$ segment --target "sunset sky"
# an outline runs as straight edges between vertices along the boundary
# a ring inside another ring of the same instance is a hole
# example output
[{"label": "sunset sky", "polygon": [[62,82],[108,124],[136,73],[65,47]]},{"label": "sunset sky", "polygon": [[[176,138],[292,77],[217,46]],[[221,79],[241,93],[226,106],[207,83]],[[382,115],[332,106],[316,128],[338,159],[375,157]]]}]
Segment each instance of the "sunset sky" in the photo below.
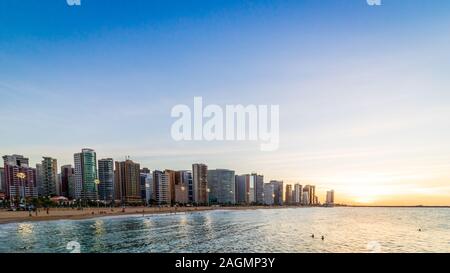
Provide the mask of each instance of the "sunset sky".
[{"label": "sunset sky", "polygon": [[[228,168],[240,173],[258,172],[264,174],[266,182],[273,178],[289,183],[316,184],[322,202],[326,190],[334,189],[338,203],[378,205],[450,205],[450,1],[428,0],[382,0],[382,6],[368,6],[365,0],[307,0],[263,1],[211,0],[105,1],[81,0],[81,6],[68,6],[65,0],[1,0],[0,8],[0,154],[24,154],[35,164],[45,155],[58,158],[58,165],[73,164],[73,154],[85,147],[95,148],[98,158],[111,157],[119,161],[127,156],[151,169],[189,169],[193,162],[204,162],[211,168]],[[194,96],[202,96],[205,104],[276,104],[280,106],[280,148],[274,152],[261,152],[258,142],[245,141],[177,142],[171,138],[170,128],[174,120],[170,115],[171,108],[179,103],[192,106]]]}]

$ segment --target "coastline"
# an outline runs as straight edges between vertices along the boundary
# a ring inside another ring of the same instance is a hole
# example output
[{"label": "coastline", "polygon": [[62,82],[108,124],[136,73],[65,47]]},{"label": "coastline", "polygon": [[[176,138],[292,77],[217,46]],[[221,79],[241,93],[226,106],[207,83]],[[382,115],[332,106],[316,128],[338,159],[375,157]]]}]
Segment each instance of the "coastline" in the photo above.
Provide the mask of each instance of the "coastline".
[{"label": "coastline", "polygon": [[124,213],[120,207],[110,208],[85,208],[81,210],[66,208],[53,208],[49,210],[49,214],[47,214],[45,209],[40,209],[39,213],[32,212],[32,216],[30,216],[28,211],[12,211],[0,210],[0,225],[12,223],[32,222],[45,221],[70,220],[81,220],[106,217],[117,216],[145,215],[160,214],[190,213],[215,210],[244,210],[267,209],[300,208],[299,206],[272,206],[274,207],[256,206],[228,207],[222,207],[205,206],[201,207],[160,207],[126,207]]}]

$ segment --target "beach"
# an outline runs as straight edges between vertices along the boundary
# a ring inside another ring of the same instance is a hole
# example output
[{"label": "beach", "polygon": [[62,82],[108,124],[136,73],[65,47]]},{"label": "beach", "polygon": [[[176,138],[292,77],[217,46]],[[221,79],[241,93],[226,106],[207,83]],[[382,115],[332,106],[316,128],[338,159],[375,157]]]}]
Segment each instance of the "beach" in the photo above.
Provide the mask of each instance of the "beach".
[{"label": "beach", "polygon": [[288,208],[288,206],[278,207],[251,206],[231,207],[199,206],[201,207],[126,207],[123,212],[121,207],[108,208],[102,207],[97,208],[93,207],[89,208],[84,208],[81,210],[69,208],[50,208],[48,214],[45,208],[38,209],[38,212],[31,212],[31,217],[29,211],[16,211],[0,210],[0,224],[20,222],[33,221],[67,220],[78,220],[109,216],[132,215],[141,214],[145,215],[150,214],[184,213],[204,211],[209,210],[246,210],[253,209],[276,208]]}]

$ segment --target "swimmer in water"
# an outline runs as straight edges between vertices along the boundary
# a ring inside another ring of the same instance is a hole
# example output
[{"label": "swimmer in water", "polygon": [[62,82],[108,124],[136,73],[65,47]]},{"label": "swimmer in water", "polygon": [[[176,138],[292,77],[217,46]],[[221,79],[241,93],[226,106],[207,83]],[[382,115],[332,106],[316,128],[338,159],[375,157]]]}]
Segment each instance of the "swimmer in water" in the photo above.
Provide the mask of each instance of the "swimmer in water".
[{"label": "swimmer in water", "polygon": [[311,237],[314,238],[314,234],[312,234]]}]

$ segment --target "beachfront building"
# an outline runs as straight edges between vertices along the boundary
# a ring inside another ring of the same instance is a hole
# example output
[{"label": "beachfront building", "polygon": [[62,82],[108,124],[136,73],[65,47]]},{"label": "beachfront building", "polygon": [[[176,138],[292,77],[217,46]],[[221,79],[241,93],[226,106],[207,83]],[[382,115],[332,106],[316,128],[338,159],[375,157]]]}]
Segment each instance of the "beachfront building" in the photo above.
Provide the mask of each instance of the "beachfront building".
[{"label": "beachfront building", "polygon": [[89,148],[85,148],[79,153],[74,153],[74,163],[75,189],[74,194],[76,199],[81,199],[84,201],[93,200],[97,200],[98,194],[96,182],[97,178],[97,165],[96,154],[94,150]]},{"label": "beachfront building", "polygon": [[303,189],[301,184],[297,183],[294,186],[292,201],[294,205],[295,204],[297,205],[301,204],[302,191]]},{"label": "beachfront building", "polygon": [[291,184],[287,184],[286,186],[285,199],[285,204],[289,204],[288,205],[292,204],[292,192],[293,194],[292,186]]},{"label": "beachfront building", "polygon": [[146,168],[145,170],[141,170],[140,177],[141,197],[143,201],[147,204],[151,203],[153,191],[153,176],[151,172],[149,170],[148,173]]},{"label": "beachfront building", "polygon": [[334,203],[334,190],[329,190],[331,191],[327,191],[326,194],[326,204],[329,205],[333,205]]},{"label": "beachfront building", "polygon": [[140,180],[140,163],[135,163],[129,159],[124,160],[126,161],[119,162],[115,161],[115,173],[114,177],[115,181],[115,199],[121,201],[121,203],[138,203],[142,202]]},{"label": "beachfront building", "polygon": [[99,181],[98,188],[98,192],[99,200],[107,202],[110,202],[114,200],[114,183],[115,185],[114,176],[114,160],[111,158],[107,158],[98,160],[98,177]]},{"label": "beachfront building", "polygon": [[4,180],[6,198],[19,201],[28,198],[34,198],[38,197],[37,183],[36,174],[36,169],[29,167],[29,159],[21,155],[3,155],[4,165],[4,172],[3,176]]},{"label": "beachfront building", "polygon": [[310,205],[310,200],[309,191],[307,190],[303,190],[302,199],[302,205],[306,206]]},{"label": "beachfront building", "polygon": [[273,180],[272,181],[271,179],[270,184],[272,184],[274,188],[274,204],[277,205],[283,205],[283,181]]},{"label": "beachfront building", "polygon": [[274,200],[275,194],[274,189],[274,185],[270,183],[265,183],[264,186],[264,204],[267,205],[274,205]]},{"label": "beachfront building", "polygon": [[303,202],[304,204],[309,205],[315,205],[317,202],[317,198],[315,194],[315,186],[313,185],[307,185],[303,187],[303,192],[308,192],[308,202]]},{"label": "beachfront building", "polygon": [[192,173],[193,172],[184,170],[182,171],[177,171],[175,175],[175,184],[174,182],[175,197],[174,202],[178,204],[182,204],[191,203],[193,202],[193,190]]},{"label": "beachfront building", "polygon": [[235,195],[235,173],[233,170],[221,169],[217,169],[215,170],[208,170],[208,183],[210,191],[209,194],[209,200],[210,204],[236,204]]},{"label": "beachfront building", "polygon": [[255,185],[255,200],[256,204],[264,204],[264,177],[263,175],[259,175],[255,173],[253,173],[252,176],[254,177]]},{"label": "beachfront building", "polygon": [[170,196],[169,183],[169,179],[168,175],[164,172],[157,170],[156,169],[153,173],[153,200],[158,204],[169,204],[171,203]]},{"label": "beachfront building", "polygon": [[204,204],[208,203],[208,182],[207,177],[208,173],[208,169],[207,165],[201,163],[197,163],[192,165],[193,183],[194,199],[194,203],[200,204]]},{"label": "beachfront building", "polygon": [[38,192],[40,196],[47,197],[57,196],[61,195],[59,180],[58,179],[57,160],[50,157],[43,157],[41,163],[36,165],[37,175]]},{"label": "beachfront building", "polygon": [[61,195],[70,199],[74,199],[75,198],[75,194],[74,173],[74,168],[70,165],[63,165],[65,166],[61,166],[60,180],[61,188]]}]

